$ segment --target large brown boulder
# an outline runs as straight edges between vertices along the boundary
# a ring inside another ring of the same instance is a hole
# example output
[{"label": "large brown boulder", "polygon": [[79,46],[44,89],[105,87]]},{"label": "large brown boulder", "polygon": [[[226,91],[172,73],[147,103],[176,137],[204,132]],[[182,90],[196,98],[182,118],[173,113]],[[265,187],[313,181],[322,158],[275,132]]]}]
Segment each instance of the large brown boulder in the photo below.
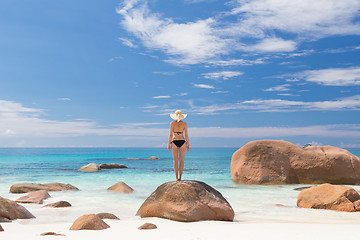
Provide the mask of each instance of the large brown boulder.
[{"label": "large brown boulder", "polygon": [[127,168],[127,166],[123,164],[116,163],[113,163],[109,164],[100,164],[99,167],[101,169],[114,169],[123,168]]},{"label": "large brown boulder", "polygon": [[136,215],[143,217],[157,217],[184,222],[191,222],[205,220],[210,220],[233,221],[234,215],[233,209],[223,196],[216,190],[203,182],[186,180],[187,181],[176,181],[164,183],[160,186],[147,198],[138,211]]},{"label": "large brown boulder", "polygon": [[113,191],[113,192],[129,194],[134,192],[134,190],[125,183],[121,181],[117,183],[108,188],[107,190]]},{"label": "large brown boulder", "polygon": [[0,197],[0,218],[4,218],[9,220],[20,219],[26,219],[35,218],[29,211],[22,206],[11,200]]},{"label": "large brown boulder", "polygon": [[297,201],[297,205],[302,208],[327,209],[339,211],[352,212],[359,211],[360,195],[353,188],[342,186],[327,184],[321,184],[323,185],[316,186],[303,190],[299,193]]},{"label": "large brown boulder", "polygon": [[88,215],[84,215],[76,219],[72,226],[71,225],[70,230],[103,230],[111,227],[105,223],[102,219],[94,214],[86,214]]},{"label": "large brown boulder", "polygon": [[47,191],[45,190],[40,190],[38,191],[32,192],[25,196],[20,197],[19,199],[15,200],[15,202],[20,203],[28,203],[43,204],[43,201],[46,199],[51,197]]},{"label": "large brown boulder", "polygon": [[289,142],[277,140],[259,140],[250,142],[245,145],[233,154],[231,164],[231,174],[232,180],[239,183],[260,184],[296,184],[300,183],[307,184],[319,184],[323,183],[344,184],[360,184],[360,158],[343,149],[330,146],[311,146],[304,148],[299,147]]},{"label": "large brown boulder", "polygon": [[10,191],[12,193],[24,193],[36,191],[40,190],[53,191],[57,191],[76,190],[80,190],[74,186],[70,184],[56,183],[49,183],[45,184],[33,183],[18,183],[20,184],[15,184],[11,186]]}]

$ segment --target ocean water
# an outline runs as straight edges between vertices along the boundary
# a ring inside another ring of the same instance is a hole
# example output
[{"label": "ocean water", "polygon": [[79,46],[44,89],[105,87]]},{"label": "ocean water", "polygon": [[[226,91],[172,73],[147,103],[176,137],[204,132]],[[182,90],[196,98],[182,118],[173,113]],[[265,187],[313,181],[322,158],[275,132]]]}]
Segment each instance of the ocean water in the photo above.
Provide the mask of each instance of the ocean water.
[{"label": "ocean water", "polygon": [[[44,204],[65,200],[70,202],[74,207],[61,209],[43,208],[36,204],[24,204],[24,206],[38,218],[30,220],[21,220],[23,224],[68,223],[72,223],[75,219],[83,214],[106,212],[112,213],[123,219],[137,219],[136,212],[147,197],[162,183],[175,180],[171,153],[165,149],[155,148],[142,149],[136,148],[0,148],[0,196],[14,200],[25,194],[10,194],[9,189],[12,184],[25,182],[48,183],[53,182],[68,183],[78,187],[81,191],[50,192],[51,198],[45,200]],[[296,206],[297,197],[299,193],[293,189],[310,185],[280,185],[266,186],[238,184],[231,181],[230,170],[231,156],[238,149],[228,148],[194,148],[186,154],[183,179],[203,181],[218,190],[228,200],[235,212],[235,221],[242,222],[283,222],[326,223],[360,223],[360,213],[348,213],[325,210],[301,209]],[[76,171],[81,167],[89,163],[119,163],[124,164],[129,168],[123,169],[111,169],[88,173]],[[124,194],[114,193],[105,189],[122,180],[136,191],[132,194]],[[360,150],[350,150],[354,154],[360,157]],[[157,155],[160,159],[151,160],[146,158]],[[359,186],[352,186],[359,192]]]}]

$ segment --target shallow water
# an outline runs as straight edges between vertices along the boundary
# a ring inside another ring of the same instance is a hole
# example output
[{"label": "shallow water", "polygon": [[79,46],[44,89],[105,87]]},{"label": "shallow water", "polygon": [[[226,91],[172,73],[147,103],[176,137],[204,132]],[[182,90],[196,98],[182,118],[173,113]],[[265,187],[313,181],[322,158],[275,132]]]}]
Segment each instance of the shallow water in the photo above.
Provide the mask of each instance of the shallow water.
[{"label": "shallow water", "polygon": [[[52,182],[70,183],[82,191],[50,192],[51,198],[46,200],[45,204],[63,200],[69,201],[74,207],[62,209],[41,208],[41,205],[30,204],[24,206],[38,218],[31,220],[21,220],[24,224],[29,223],[34,224],[52,222],[72,222],[79,216],[83,214],[103,212],[111,212],[123,219],[136,219],[136,212],[145,199],[161,184],[175,179],[173,171],[171,153],[165,149],[155,148],[144,149],[132,148],[4,148],[0,150],[0,196],[14,200],[23,194],[9,194],[9,187],[14,183],[29,182],[47,183]],[[266,186],[238,184],[231,181],[230,170],[231,156],[236,149],[228,148],[193,148],[186,156],[183,179],[189,179],[203,181],[220,191],[232,206],[236,214],[235,221],[244,222],[292,222],[335,223],[358,223],[360,219],[360,213],[347,213],[325,210],[301,209],[296,206],[297,197],[299,192],[292,189],[305,185],[280,185]],[[92,173],[78,172],[78,168],[92,162],[99,164],[104,163],[121,163],[127,165],[128,169],[110,169]],[[127,195],[114,193],[105,189],[120,181],[124,181],[135,190],[134,194]],[[152,156],[158,156],[160,160],[153,160],[145,159]],[[351,152],[360,156],[360,151],[352,150]],[[359,186],[353,186],[356,190],[360,190]]]}]

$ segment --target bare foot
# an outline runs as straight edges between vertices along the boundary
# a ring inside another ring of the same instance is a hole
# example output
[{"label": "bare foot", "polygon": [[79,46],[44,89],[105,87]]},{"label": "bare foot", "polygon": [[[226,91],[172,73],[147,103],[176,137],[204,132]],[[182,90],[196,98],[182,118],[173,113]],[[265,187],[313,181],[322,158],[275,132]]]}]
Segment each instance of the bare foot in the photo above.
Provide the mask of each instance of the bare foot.
[{"label": "bare foot", "polygon": [[181,179],[176,179],[176,181],[181,181]]}]

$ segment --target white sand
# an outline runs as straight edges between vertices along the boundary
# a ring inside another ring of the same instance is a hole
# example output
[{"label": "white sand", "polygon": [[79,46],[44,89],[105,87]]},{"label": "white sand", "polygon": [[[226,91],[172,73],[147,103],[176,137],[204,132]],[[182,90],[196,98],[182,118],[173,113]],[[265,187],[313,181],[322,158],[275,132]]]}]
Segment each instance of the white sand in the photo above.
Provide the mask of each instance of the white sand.
[{"label": "white sand", "polygon": [[[18,220],[11,223],[1,223],[5,231],[0,233],[0,240],[19,240],[24,239],[28,240],[39,239],[77,239],[95,240],[104,239],[147,239],[186,240],[190,239],[197,240],[220,240],[241,239],[248,240],[255,239],[280,240],[278,239],[303,240],[320,239],[335,240],[344,239],[349,236],[355,239],[360,237],[359,224],[329,224],[285,223],[265,223],[231,222],[206,221],[191,223],[184,223],[155,218],[139,219],[132,220],[104,220],[112,227],[106,230],[94,231],[89,230],[73,231],[68,230],[72,223],[50,224],[32,224],[31,220]],[[137,228],[145,222],[150,222],[156,224],[159,229],[151,230],[138,230]],[[50,231],[67,235],[65,236],[40,236],[41,233]]]}]

